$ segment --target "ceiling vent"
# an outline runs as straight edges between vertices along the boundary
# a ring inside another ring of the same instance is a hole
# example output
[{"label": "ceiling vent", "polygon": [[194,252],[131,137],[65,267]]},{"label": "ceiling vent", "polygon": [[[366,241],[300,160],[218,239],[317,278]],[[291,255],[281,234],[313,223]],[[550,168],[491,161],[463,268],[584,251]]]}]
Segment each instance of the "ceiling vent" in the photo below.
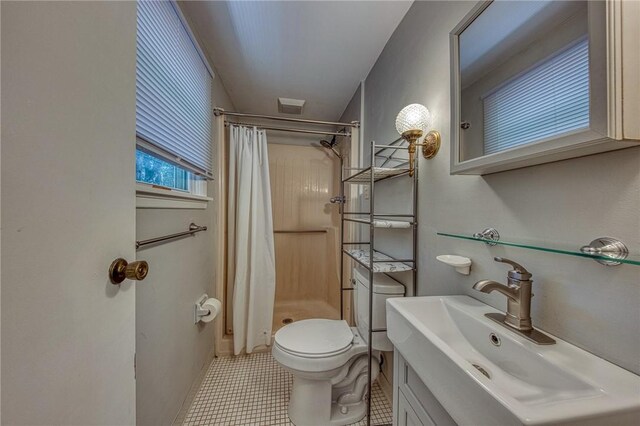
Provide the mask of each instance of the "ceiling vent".
[{"label": "ceiling vent", "polygon": [[278,97],[278,111],[281,113],[290,114],[294,114],[298,115],[302,114],[303,108],[306,101],[302,100],[288,98]]}]

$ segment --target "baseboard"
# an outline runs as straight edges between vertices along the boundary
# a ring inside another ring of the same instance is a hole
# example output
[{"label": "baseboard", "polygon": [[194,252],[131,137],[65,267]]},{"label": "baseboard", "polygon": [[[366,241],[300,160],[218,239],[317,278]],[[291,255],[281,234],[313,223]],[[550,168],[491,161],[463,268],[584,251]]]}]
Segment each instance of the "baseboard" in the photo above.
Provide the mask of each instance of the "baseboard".
[{"label": "baseboard", "polygon": [[233,336],[225,334],[221,340],[218,343],[215,348],[216,352],[216,356],[229,356],[233,355]]},{"label": "baseboard", "polygon": [[192,384],[188,393],[184,400],[180,409],[178,413],[174,419],[171,425],[182,425],[185,419],[194,400],[196,395],[200,388],[206,376],[206,374],[211,363],[215,356],[214,351],[211,351],[206,360],[203,367],[200,371]]},{"label": "baseboard", "polygon": [[393,405],[393,386],[392,384],[382,372],[380,375],[379,373],[377,380],[383,393],[387,399],[390,405]]},{"label": "baseboard", "polygon": [[[234,355],[233,342],[233,335],[226,335],[218,342],[218,346],[216,349],[216,356],[230,356]],[[260,346],[253,349],[251,353],[256,353],[267,352],[271,350],[271,346]],[[244,349],[240,354],[245,354]],[[272,339],[272,346],[273,344],[273,337]]]}]

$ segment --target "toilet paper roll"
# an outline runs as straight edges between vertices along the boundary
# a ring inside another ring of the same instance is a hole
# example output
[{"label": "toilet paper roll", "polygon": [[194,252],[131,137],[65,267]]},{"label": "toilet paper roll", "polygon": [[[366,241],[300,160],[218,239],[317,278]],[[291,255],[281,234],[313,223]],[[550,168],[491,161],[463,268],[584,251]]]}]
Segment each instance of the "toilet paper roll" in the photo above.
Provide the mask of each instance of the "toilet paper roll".
[{"label": "toilet paper roll", "polygon": [[221,302],[214,298],[208,298],[202,305],[202,310],[209,310],[210,314],[200,317],[200,321],[207,323],[213,320],[218,314],[221,310]]}]

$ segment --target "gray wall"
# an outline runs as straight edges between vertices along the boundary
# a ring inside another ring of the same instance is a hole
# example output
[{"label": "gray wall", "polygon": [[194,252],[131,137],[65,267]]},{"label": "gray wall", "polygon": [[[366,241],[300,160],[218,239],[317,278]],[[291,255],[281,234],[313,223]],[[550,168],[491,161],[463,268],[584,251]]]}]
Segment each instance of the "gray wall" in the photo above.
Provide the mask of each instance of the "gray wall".
[{"label": "gray wall", "polygon": [[[472,233],[490,226],[496,227],[503,236],[579,247],[596,237],[609,235],[621,238],[636,252],[640,246],[640,147],[484,176],[453,176],[449,174],[450,145],[449,32],[473,6],[475,2],[415,2],[383,51],[365,82],[365,147],[369,140],[390,141],[397,137],[394,125],[395,115],[405,105],[416,102],[426,105],[435,116],[434,128],[442,132],[443,146],[434,160],[424,160],[420,155],[419,240],[419,295],[467,294],[503,310],[507,307],[503,296],[481,294],[470,288],[477,280],[487,278],[505,282],[507,267],[492,261],[497,254],[520,262],[534,274],[533,320],[536,326],[636,373],[640,370],[640,267],[626,265],[608,268],[586,259],[504,247],[491,248],[482,244],[436,236],[437,231]],[[408,179],[400,178],[379,185],[375,198],[389,205],[407,203]],[[463,276],[434,258],[440,254],[456,254],[470,257],[474,261],[471,276]],[[387,235],[379,239],[381,249],[400,256],[410,254],[410,242]]]},{"label": "gray wall", "polygon": [[[136,220],[136,235],[138,240],[185,230],[190,222],[208,226],[209,230],[190,237],[138,251],[138,258],[149,261],[150,269],[148,277],[136,285],[137,423],[141,425],[169,424],[174,420],[201,370],[213,356],[214,344],[214,322],[195,325],[193,321],[193,307],[196,300],[205,292],[211,297],[215,296],[214,272],[217,267],[215,250],[217,214],[216,207],[220,198],[215,180],[208,184],[208,195],[213,198],[206,210],[176,209],[137,209]],[[229,110],[235,109],[220,79],[217,75],[213,81],[212,90],[213,104]],[[214,140],[214,159],[218,158],[217,147]],[[213,135],[218,134],[214,128]]]},{"label": "gray wall", "polygon": [[[143,425],[170,424],[178,413],[196,377],[209,359],[214,347],[213,323],[202,325],[193,323],[193,304],[202,293],[213,294],[213,273],[214,263],[213,238],[214,232],[208,231],[191,237],[137,251],[137,258],[147,260],[150,266],[149,274],[145,280],[136,284],[136,349],[137,371],[136,377],[137,423]],[[138,209],[136,216],[136,239],[143,239],[180,231],[191,222],[207,226],[212,230],[212,206],[203,210]]]}]

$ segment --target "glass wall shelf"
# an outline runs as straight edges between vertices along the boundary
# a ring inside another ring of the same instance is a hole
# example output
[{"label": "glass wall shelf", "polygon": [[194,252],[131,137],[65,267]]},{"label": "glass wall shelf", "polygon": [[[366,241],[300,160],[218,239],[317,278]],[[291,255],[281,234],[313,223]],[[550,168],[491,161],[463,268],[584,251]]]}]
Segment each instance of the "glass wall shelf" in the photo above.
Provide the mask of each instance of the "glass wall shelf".
[{"label": "glass wall shelf", "polygon": [[[627,264],[640,266],[640,253],[636,252],[630,252],[626,258],[615,258],[606,254],[585,253],[580,250],[580,247],[563,247],[553,244],[547,244],[541,241],[534,242],[522,241],[501,241],[489,240],[474,236],[454,233],[437,232],[437,235],[451,238],[455,238],[484,243],[488,243],[505,246],[515,247],[552,253],[568,255],[590,259],[598,261],[612,261],[619,262],[623,264]],[[587,240],[584,244],[588,244]]]}]

